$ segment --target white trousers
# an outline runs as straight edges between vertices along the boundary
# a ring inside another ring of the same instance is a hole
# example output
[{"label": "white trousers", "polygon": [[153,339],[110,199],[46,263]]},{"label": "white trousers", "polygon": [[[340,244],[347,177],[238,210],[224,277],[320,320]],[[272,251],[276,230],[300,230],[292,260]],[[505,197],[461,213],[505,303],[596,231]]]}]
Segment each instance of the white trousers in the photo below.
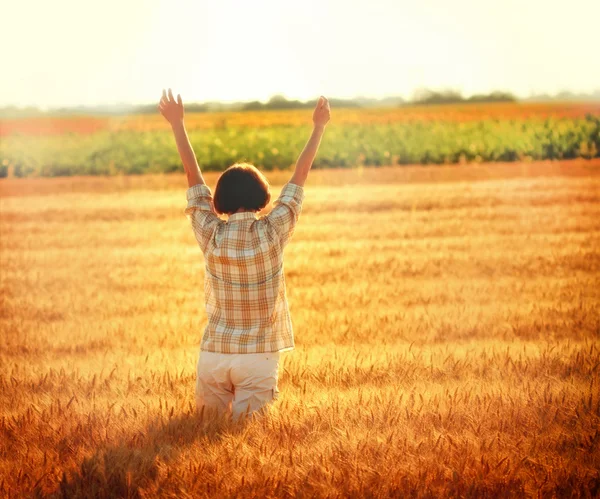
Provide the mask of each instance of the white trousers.
[{"label": "white trousers", "polygon": [[201,410],[203,406],[216,410],[220,413],[232,413],[236,419],[246,413],[251,414],[278,397],[279,390],[277,386],[280,352],[245,354],[229,354],[200,351],[197,366],[196,395],[197,409]]}]

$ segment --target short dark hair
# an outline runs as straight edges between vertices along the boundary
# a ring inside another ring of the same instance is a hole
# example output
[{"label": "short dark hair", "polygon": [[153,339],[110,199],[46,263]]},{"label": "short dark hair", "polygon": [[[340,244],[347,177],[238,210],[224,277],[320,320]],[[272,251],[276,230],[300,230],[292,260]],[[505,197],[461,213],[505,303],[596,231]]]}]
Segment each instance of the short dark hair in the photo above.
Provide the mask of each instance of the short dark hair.
[{"label": "short dark hair", "polygon": [[221,214],[232,214],[243,208],[250,211],[259,211],[265,207],[270,201],[269,183],[263,174],[254,166],[248,163],[236,163],[222,173],[217,182],[213,201],[215,210]]}]

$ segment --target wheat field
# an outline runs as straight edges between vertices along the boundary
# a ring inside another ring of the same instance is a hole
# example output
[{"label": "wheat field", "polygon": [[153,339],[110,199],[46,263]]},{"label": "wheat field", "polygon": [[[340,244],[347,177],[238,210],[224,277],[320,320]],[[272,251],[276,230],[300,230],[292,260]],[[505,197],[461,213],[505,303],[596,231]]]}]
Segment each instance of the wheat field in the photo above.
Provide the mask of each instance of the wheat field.
[{"label": "wheat field", "polygon": [[[280,397],[263,416],[239,423],[196,412],[194,397],[195,368],[205,316],[203,305],[203,260],[185,215],[185,179],[183,175],[103,178],[9,179],[0,181],[1,277],[0,346],[0,492],[1,496],[108,497],[405,497],[594,497],[600,493],[600,160],[562,162],[312,171],[301,217],[285,256],[286,278],[297,348],[283,355],[279,381]],[[273,200],[290,172],[269,172]],[[206,180],[213,188],[218,176],[209,173]]]}]

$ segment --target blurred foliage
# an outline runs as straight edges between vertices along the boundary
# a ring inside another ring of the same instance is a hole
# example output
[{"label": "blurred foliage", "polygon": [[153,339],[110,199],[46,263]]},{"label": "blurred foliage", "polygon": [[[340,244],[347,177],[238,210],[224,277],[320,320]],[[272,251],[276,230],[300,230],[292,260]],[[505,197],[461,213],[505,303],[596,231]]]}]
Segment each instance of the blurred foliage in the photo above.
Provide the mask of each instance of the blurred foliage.
[{"label": "blurred foliage", "polygon": [[[589,114],[582,118],[552,117],[541,119],[494,119],[463,121],[422,121],[366,120],[362,123],[351,120],[333,121],[327,129],[314,168],[419,164],[453,164],[457,163],[582,158],[600,157],[600,116]],[[136,174],[182,171],[182,166],[169,128],[143,127],[143,120],[141,126],[105,129],[93,122],[88,133],[66,131],[52,135],[5,134],[0,144],[0,176],[49,176]],[[212,128],[188,127],[191,143],[204,170],[222,170],[238,161],[248,161],[265,170],[284,169],[293,165],[310,134],[310,125],[282,124],[253,127],[214,122]]]},{"label": "blurred foliage", "polygon": [[469,102],[483,103],[500,102],[514,102],[517,100],[515,96],[507,92],[495,91],[489,94],[477,94],[470,97],[466,98],[458,91],[452,90],[435,91],[427,89],[419,89],[415,94],[412,101],[412,105],[427,105],[450,104]]}]

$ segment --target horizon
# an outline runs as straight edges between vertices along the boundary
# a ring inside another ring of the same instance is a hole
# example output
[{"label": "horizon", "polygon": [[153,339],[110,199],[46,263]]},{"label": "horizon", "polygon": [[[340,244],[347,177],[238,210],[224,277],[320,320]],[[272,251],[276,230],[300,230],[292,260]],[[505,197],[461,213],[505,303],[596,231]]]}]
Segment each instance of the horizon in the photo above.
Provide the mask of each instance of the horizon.
[{"label": "horizon", "polygon": [[[552,94],[543,93],[521,96],[499,90],[494,90],[483,95],[490,95],[495,92],[506,93],[515,98],[515,102],[561,101],[561,94],[569,94],[565,101],[580,102],[593,102],[600,101],[600,88],[589,92],[576,92],[565,90]],[[25,111],[29,109],[37,110],[43,113],[80,108],[116,108],[133,109],[151,106],[154,102],[148,102],[135,104],[125,101],[96,104],[88,104],[57,106],[20,105],[16,104],[0,105],[0,110],[7,110],[12,109]],[[276,93],[264,100],[253,99],[247,100],[221,100],[185,101],[183,105],[221,105],[225,107],[258,102],[265,104],[275,97],[283,97],[289,102],[300,102],[304,104],[318,100],[318,96],[310,97],[306,99],[298,99],[290,98],[281,93]],[[329,95],[329,100],[352,101],[374,101],[397,100],[409,105],[422,105],[412,96],[408,97],[401,95],[385,95],[381,97],[369,97],[361,95],[344,98]],[[464,100],[464,104],[477,103],[469,100],[470,98],[481,94],[475,94],[467,95],[455,89],[422,89],[436,92],[457,91]],[[442,102],[434,105],[440,105],[453,104]],[[577,101],[580,96],[583,100]]]},{"label": "horizon", "polygon": [[[162,89],[170,87],[188,103],[267,101],[276,94],[291,100],[311,100],[322,94],[338,99],[401,97],[408,101],[418,89],[457,90],[467,96],[503,90],[522,100],[534,95],[562,93],[589,94],[598,90],[600,67],[594,64],[595,20],[600,17],[600,4],[591,0],[572,0],[567,11],[539,0],[509,0],[501,5],[460,0],[448,6],[443,0],[428,0],[416,4],[387,0],[373,0],[348,6],[340,0],[281,4],[273,0],[262,0],[251,5],[230,0],[217,3],[155,0],[120,3],[116,0],[90,6],[71,0],[61,0],[51,5],[28,0],[6,6],[7,17],[16,19],[0,32],[0,43],[13,49],[4,53],[4,67],[8,76],[0,105],[46,109],[87,106],[146,105],[159,100]],[[33,6],[38,14],[34,19],[29,15]]]}]

